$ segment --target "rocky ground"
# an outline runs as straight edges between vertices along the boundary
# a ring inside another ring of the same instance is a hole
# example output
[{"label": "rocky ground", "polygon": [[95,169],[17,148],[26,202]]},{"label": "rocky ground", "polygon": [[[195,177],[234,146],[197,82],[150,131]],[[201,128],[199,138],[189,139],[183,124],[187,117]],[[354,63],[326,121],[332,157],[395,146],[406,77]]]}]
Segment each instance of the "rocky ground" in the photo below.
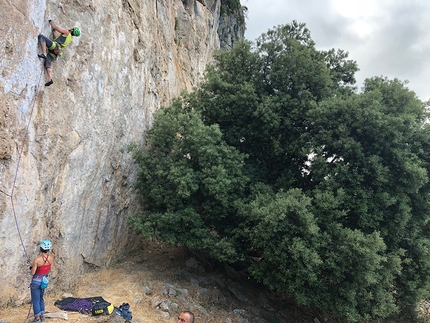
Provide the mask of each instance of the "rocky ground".
[{"label": "rocky ground", "polygon": [[[190,310],[195,313],[197,323],[205,322],[222,323],[321,323],[325,322],[340,323],[341,321],[310,308],[299,308],[287,299],[279,299],[279,297],[264,291],[229,267],[213,269],[209,271],[194,257],[182,248],[155,243],[145,243],[139,252],[133,252],[120,259],[109,269],[95,270],[81,277],[78,287],[67,295],[82,298],[101,296],[116,306],[126,302],[130,304],[133,315],[132,323],[175,322],[179,311]],[[25,322],[30,311],[30,303],[19,307],[10,307],[0,310],[0,322],[20,323]],[[122,318],[104,315],[96,317],[68,311],[67,320],[71,322],[122,323]],[[46,297],[46,310],[50,312],[59,312],[58,308],[52,304],[66,295],[47,288]],[[63,318],[47,318],[46,322],[62,322]]]}]

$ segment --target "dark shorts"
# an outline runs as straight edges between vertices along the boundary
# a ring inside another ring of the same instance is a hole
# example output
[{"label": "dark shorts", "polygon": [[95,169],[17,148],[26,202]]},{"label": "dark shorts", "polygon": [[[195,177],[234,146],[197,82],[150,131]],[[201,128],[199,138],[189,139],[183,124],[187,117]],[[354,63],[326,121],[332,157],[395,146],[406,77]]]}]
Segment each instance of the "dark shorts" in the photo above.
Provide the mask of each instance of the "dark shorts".
[{"label": "dark shorts", "polygon": [[[48,50],[44,63],[44,67],[47,68],[51,68],[51,66],[52,62],[56,59],[51,55],[49,53],[49,52]],[[47,47],[47,49],[52,46],[53,42],[47,37],[41,34],[38,37],[39,42],[45,42]]]}]

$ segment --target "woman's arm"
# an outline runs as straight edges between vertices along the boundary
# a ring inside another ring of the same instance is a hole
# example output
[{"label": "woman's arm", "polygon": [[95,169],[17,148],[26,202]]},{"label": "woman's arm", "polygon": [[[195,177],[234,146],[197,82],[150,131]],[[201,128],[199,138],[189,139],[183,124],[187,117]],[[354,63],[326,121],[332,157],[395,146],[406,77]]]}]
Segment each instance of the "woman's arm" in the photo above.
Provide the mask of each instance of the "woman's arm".
[{"label": "woman's arm", "polygon": [[38,266],[37,267],[37,263],[36,259],[37,259],[36,257],[33,261],[32,266],[31,264],[30,269],[31,275],[34,275],[36,271]]},{"label": "woman's arm", "polygon": [[62,34],[66,36],[70,33],[69,30],[64,29],[58,26],[51,20],[50,23],[51,27]]}]

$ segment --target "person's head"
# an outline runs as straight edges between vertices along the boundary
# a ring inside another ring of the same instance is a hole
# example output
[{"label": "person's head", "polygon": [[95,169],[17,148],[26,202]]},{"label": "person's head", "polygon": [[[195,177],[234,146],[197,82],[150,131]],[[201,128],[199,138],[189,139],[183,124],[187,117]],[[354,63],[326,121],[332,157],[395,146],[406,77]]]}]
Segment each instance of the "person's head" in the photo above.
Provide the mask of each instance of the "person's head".
[{"label": "person's head", "polygon": [[40,244],[39,247],[40,245],[40,251],[44,253],[46,253],[50,251],[52,247],[52,245],[51,241],[47,240],[43,240]]},{"label": "person's head", "polygon": [[71,29],[70,30],[72,36],[76,36],[77,37],[81,35],[81,32],[79,28],[77,27],[75,27]]},{"label": "person's head", "polygon": [[194,314],[192,312],[188,311],[184,311],[180,313],[178,317],[177,323],[194,323]]}]

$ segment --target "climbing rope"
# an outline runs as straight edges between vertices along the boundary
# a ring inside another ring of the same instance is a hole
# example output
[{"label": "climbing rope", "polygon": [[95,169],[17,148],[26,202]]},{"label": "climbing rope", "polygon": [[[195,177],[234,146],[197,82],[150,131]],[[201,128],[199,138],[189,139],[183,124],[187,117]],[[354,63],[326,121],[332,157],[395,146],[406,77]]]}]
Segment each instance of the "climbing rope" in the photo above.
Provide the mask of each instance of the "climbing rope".
[{"label": "climbing rope", "polygon": [[[40,87],[40,82],[43,74],[43,70],[42,68],[39,78],[36,88],[35,88],[33,100],[31,101],[30,106],[31,106],[29,119],[23,139],[21,148],[18,153],[18,158],[13,182],[11,191],[10,195],[2,190],[0,192],[7,196],[10,200],[13,214],[16,228],[18,233],[23,250],[27,260],[27,264],[32,264],[24,244],[19,226],[17,216],[13,199],[14,195],[15,187],[19,171],[19,168],[21,159],[25,144],[27,140],[29,129],[31,122],[33,114],[35,104]],[[27,319],[30,315],[30,313],[32,306],[31,302],[27,315]]]},{"label": "climbing rope", "polygon": [[29,129],[31,122],[33,114],[35,104],[40,87],[40,83],[43,73],[43,68],[39,76],[39,80],[36,87],[34,91],[34,96],[30,105],[31,106],[30,113],[30,117],[26,129],[23,139],[21,149],[19,150],[17,164],[11,191],[10,194],[0,190],[0,192],[7,196],[10,200],[13,214],[16,228],[17,230],[24,253],[27,259],[28,264],[32,264],[24,244],[18,222],[17,216],[13,199],[14,195],[15,187],[19,171],[19,168],[22,155],[28,135]]}]

